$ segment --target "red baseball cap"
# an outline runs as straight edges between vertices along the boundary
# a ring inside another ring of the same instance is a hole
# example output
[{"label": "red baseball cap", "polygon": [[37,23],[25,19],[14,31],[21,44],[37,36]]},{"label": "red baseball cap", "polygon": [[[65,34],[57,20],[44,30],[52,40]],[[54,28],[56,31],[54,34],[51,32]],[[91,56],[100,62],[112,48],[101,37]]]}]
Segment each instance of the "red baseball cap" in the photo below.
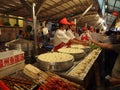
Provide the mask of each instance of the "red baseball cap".
[{"label": "red baseball cap", "polygon": [[82,30],[85,31],[88,29],[85,27],[83,27]]},{"label": "red baseball cap", "polygon": [[67,18],[62,18],[59,23],[62,24],[69,25],[70,24],[67,20]]},{"label": "red baseball cap", "polygon": [[70,25],[77,25],[72,21],[71,20]]}]

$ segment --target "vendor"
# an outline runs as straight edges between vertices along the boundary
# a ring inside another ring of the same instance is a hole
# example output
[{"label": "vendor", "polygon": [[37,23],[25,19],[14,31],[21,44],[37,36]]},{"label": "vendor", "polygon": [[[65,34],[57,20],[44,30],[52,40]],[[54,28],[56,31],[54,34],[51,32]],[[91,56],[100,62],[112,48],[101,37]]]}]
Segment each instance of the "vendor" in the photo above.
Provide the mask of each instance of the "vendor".
[{"label": "vendor", "polygon": [[75,33],[75,31],[76,25],[72,20],[69,25],[69,28],[66,32],[67,36],[71,38],[71,39],[75,39],[74,40],[79,42],[79,40],[82,44],[82,42],[85,43],[85,42],[79,39],[77,39],[79,38],[75,36],[76,31]]},{"label": "vendor", "polygon": [[91,36],[89,35],[87,27],[84,27],[82,28],[83,32],[80,36],[80,40],[85,41],[89,41],[91,38]]},{"label": "vendor", "polygon": [[55,31],[54,40],[54,46],[53,51],[57,51],[59,49],[63,47],[68,47],[72,44],[74,43],[75,44],[87,44],[85,43],[80,42],[78,41],[74,41],[76,40],[69,38],[71,37],[68,37],[66,33],[66,29],[67,29],[69,24],[71,24],[66,20],[68,19],[64,18],[62,19],[61,19],[59,23],[60,25],[59,24],[59,29],[57,29],[56,33]]},{"label": "vendor", "polygon": [[66,33],[67,35],[68,36],[72,39],[76,38],[75,35],[75,31],[76,25],[72,20],[69,25],[69,28]]}]

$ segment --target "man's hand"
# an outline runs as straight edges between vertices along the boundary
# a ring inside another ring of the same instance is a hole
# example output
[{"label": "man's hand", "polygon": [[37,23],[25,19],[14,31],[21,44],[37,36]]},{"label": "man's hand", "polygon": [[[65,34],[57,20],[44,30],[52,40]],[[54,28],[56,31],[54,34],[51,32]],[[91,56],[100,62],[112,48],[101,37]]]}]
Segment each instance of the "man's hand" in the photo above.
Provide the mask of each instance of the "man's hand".
[{"label": "man's hand", "polygon": [[80,41],[80,45],[81,44],[85,46],[88,46],[90,44],[88,42],[84,41]]},{"label": "man's hand", "polygon": [[98,43],[96,40],[92,39],[91,38],[90,42],[95,44]]},{"label": "man's hand", "polygon": [[111,85],[115,85],[120,84],[120,79],[119,79],[112,77],[109,79],[109,83],[110,81]]}]

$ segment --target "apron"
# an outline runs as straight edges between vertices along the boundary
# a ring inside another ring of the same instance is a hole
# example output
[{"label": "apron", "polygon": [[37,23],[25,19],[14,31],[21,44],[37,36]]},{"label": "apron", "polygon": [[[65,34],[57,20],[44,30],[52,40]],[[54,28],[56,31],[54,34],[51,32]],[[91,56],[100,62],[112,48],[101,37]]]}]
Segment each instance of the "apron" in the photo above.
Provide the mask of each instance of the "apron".
[{"label": "apron", "polygon": [[63,47],[70,47],[71,43],[70,42],[66,43],[66,44],[62,42],[63,43],[58,44],[60,45],[54,46],[53,51],[55,52],[59,49]]},{"label": "apron", "polygon": [[81,38],[81,40],[85,41],[89,41],[89,38],[87,34],[86,35],[82,35]]}]

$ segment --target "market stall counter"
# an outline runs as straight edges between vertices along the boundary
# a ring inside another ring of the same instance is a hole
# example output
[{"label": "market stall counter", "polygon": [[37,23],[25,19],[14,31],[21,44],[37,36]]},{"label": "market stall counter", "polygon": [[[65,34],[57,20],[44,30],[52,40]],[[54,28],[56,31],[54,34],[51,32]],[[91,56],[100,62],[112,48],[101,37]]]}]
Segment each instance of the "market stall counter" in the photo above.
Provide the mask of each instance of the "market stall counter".
[{"label": "market stall counter", "polygon": [[5,88],[5,87],[9,89],[2,89],[5,90],[86,90],[83,87],[75,83],[70,81],[55,74],[50,72],[46,72],[42,71],[34,66],[30,64],[27,64],[22,71],[18,71],[18,73],[14,73],[8,76],[4,77],[1,79],[2,83],[3,83],[5,84],[0,87],[1,88]]},{"label": "market stall counter", "polygon": [[[96,82],[95,80],[96,80],[96,76],[97,78],[100,77],[95,75],[99,75],[95,73],[97,72],[95,71],[98,71],[99,72],[97,64],[96,66],[97,62],[97,59],[101,51],[100,49],[96,49],[92,50],[89,54],[85,54],[87,55],[83,58],[80,58],[80,60],[75,60],[73,64],[73,66],[66,70],[63,69],[63,71],[54,71],[54,69],[51,70],[51,68],[49,71],[53,72],[61,76],[66,78],[79,84],[84,86],[87,90],[91,90],[90,89],[88,89],[92,87],[91,83],[92,85],[92,82]],[[42,69],[38,61],[37,66],[37,67]],[[57,67],[52,67],[55,68]],[[99,82],[98,80],[97,83],[98,82]],[[62,68],[62,65],[61,66]]]},{"label": "market stall counter", "polygon": [[[95,84],[94,82],[100,83],[97,78],[98,78],[100,77],[97,75],[100,75],[95,73],[97,72],[99,73],[98,67],[99,68],[97,64],[96,66],[97,62],[97,59],[101,51],[101,50],[98,49],[94,50],[87,55],[83,60],[77,61],[76,61],[74,65],[71,69],[64,73],[57,73],[60,75],[77,83],[79,83],[79,84],[84,86],[87,90],[91,90],[92,86],[91,84],[93,83]],[[97,79],[97,82],[96,80]]]},{"label": "market stall counter", "polygon": [[[28,66],[28,68],[26,67],[24,67],[24,70],[17,71],[17,73],[14,72],[13,74],[7,75],[1,79],[3,82],[7,83],[10,88],[15,88],[11,90],[19,90],[21,89],[19,88],[24,88],[20,90],[36,90],[36,87],[40,89],[37,89],[39,90],[44,90],[40,88],[49,88],[46,85],[46,83],[51,82],[51,84],[49,83],[50,85],[55,86],[52,84],[54,84],[58,85],[54,87],[49,87],[50,88],[56,88],[56,87],[60,88],[60,85],[70,86],[70,87],[75,86],[80,86],[80,88],[74,89],[72,89],[73,90],[91,90],[92,88],[90,87],[93,80],[90,79],[96,79],[94,78],[96,74],[95,71],[97,60],[98,57],[101,51],[100,49],[94,49],[96,50],[92,50],[86,57],[82,58],[79,60],[73,62],[73,56],[70,55],[70,58],[68,54],[68,61],[72,61],[73,64],[71,64],[72,66],[62,71],[54,71],[54,69],[50,70],[50,72],[46,71],[41,71],[41,68],[39,66],[39,62],[38,62],[31,66],[35,66],[34,67]],[[56,82],[60,82],[59,81],[64,83],[62,83],[56,84]],[[31,82],[32,83],[28,85],[28,83],[27,83],[28,81]],[[72,90],[68,88],[64,90],[70,90]],[[52,89],[44,89],[47,90],[54,90]],[[62,53],[60,53],[61,55],[62,57]],[[63,59],[64,62],[64,58],[60,58]],[[67,83],[64,82],[66,82],[67,79]],[[70,84],[68,84],[69,81]],[[18,88],[18,89],[14,89],[16,88]],[[29,80],[27,81],[24,80]],[[39,83],[37,82],[40,81]],[[60,89],[63,90],[65,89]],[[52,68],[54,68],[53,66]],[[35,67],[37,68],[34,68]],[[30,86],[32,87],[29,87]]]}]

